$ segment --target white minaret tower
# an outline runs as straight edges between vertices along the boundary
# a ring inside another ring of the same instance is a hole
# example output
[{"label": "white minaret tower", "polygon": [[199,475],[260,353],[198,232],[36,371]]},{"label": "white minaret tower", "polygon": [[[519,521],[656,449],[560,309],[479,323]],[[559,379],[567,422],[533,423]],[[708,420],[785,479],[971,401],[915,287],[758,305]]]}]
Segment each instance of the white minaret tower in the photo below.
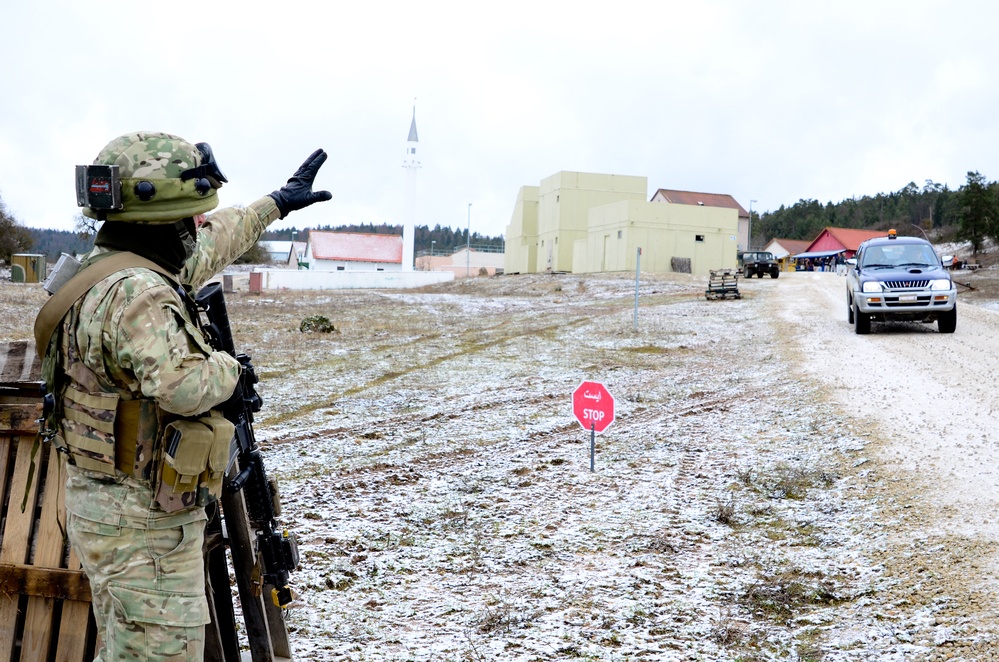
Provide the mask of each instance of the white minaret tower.
[{"label": "white minaret tower", "polygon": [[406,154],[402,165],[407,171],[405,211],[404,209],[402,270],[408,272],[413,270],[414,258],[415,213],[416,199],[416,183],[417,171],[421,166],[417,156],[418,137],[415,116],[415,103],[414,103],[412,120],[406,145]]}]

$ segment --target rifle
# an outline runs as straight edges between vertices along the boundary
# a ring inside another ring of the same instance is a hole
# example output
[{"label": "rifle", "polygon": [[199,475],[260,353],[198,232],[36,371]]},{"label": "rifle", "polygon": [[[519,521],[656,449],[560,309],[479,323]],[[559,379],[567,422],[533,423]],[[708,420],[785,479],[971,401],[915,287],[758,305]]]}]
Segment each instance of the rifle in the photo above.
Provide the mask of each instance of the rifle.
[{"label": "rifle", "polygon": [[[201,289],[194,298],[199,311],[204,313],[208,323],[202,325],[211,346],[217,351],[223,351],[236,358],[242,368],[236,388],[231,398],[221,406],[222,413],[236,428],[230,447],[230,459],[221,502],[235,571],[246,616],[247,592],[258,596],[261,584],[270,585],[270,599],[276,607],[284,608],[294,599],[289,583],[289,574],[299,566],[299,553],[295,535],[279,526],[277,519],[280,514],[280,501],[276,482],[267,476],[261,454],[256,442],[252,425],[253,415],[262,408],[262,399],[256,391],[257,377],[249,356],[244,353],[236,353],[221,284],[214,282]],[[242,576],[247,573],[237,564],[236,555],[242,556],[233,540],[240,528],[230,509],[240,510],[238,496],[241,492],[245,505],[245,516],[256,533],[256,548],[248,565],[253,567],[250,577]],[[248,631],[252,638],[254,628],[247,622]],[[233,465],[239,469],[233,476]],[[231,612],[231,595],[228,608]]]}]

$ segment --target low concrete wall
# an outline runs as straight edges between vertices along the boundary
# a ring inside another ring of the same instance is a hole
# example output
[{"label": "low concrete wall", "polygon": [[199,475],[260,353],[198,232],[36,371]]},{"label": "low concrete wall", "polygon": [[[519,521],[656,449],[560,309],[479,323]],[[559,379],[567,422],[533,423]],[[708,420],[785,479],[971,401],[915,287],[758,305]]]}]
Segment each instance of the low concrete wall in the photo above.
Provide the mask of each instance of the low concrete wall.
[{"label": "low concrete wall", "polygon": [[[443,272],[450,272],[456,279],[463,279],[467,277],[473,278],[481,276],[480,270],[484,269],[486,270],[485,276],[495,276],[497,272],[497,267],[487,267],[473,266],[467,267],[464,265],[459,266],[453,265],[443,265],[437,269]],[[502,266],[498,269],[502,272]]]},{"label": "low concrete wall", "polygon": [[423,272],[419,271],[407,272],[357,271],[258,270],[250,273],[249,284],[249,291],[256,292],[271,290],[378,289],[411,289],[446,282],[454,280],[454,274],[449,272]]}]

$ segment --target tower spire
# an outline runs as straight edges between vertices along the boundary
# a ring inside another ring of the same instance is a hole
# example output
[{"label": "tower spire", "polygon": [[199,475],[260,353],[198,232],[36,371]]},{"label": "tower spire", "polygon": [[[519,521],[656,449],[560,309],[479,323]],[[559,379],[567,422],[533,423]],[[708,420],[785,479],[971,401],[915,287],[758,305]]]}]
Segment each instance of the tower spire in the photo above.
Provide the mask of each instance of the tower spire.
[{"label": "tower spire", "polygon": [[403,239],[402,271],[413,271],[414,262],[415,215],[416,197],[416,179],[417,171],[421,166],[420,162],[417,157],[418,138],[415,115],[415,100],[414,98],[413,113],[406,146],[406,154],[402,166],[407,170],[406,191],[403,230]]},{"label": "tower spire", "polygon": [[407,141],[413,143],[418,143],[418,138],[415,115],[415,100],[414,98],[413,112],[411,124]]},{"label": "tower spire", "polygon": [[414,98],[413,112],[406,147],[406,154],[403,163],[403,167],[409,169],[420,168],[420,163],[417,157],[418,137],[415,114],[415,100]]}]

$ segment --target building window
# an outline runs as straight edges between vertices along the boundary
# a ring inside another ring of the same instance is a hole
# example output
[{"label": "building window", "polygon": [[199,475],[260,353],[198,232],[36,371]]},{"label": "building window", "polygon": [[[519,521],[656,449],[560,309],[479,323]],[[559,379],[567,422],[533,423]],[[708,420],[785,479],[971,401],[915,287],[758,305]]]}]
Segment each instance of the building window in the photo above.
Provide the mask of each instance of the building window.
[{"label": "building window", "polygon": [[415,154],[416,153],[416,149],[417,148],[413,147],[409,149],[411,154]]},{"label": "building window", "polygon": [[384,268],[376,268],[376,271],[384,271]]},{"label": "building window", "polygon": [[695,241],[698,242],[704,242],[705,238],[705,236],[703,235],[695,235]]},{"label": "building window", "polygon": [[623,231],[622,230],[618,230],[617,233],[617,238],[620,239],[621,239],[623,235]]},{"label": "building window", "polygon": [[336,270],[339,271],[344,271],[345,269],[345,267],[343,266],[337,266]]},{"label": "building window", "polygon": [[555,244],[559,243],[558,242],[558,236],[556,236],[555,239]]}]

